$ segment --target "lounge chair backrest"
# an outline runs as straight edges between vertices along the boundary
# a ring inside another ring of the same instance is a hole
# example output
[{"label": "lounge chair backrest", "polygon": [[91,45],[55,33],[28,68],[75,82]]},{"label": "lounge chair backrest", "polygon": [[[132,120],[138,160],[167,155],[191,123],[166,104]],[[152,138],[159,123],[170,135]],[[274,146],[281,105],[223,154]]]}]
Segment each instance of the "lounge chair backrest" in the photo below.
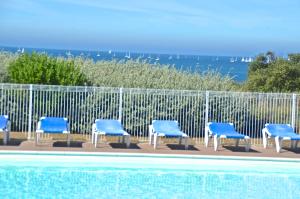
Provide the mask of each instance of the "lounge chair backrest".
[{"label": "lounge chair backrest", "polygon": [[40,120],[40,129],[44,131],[45,132],[57,133],[61,133],[65,131],[68,131],[68,120],[67,118],[55,117],[42,117]]},{"label": "lounge chair backrest", "polygon": [[154,120],[152,121],[153,129],[157,132],[169,132],[181,130],[179,128],[178,122],[175,120]]},{"label": "lounge chair backrest", "polygon": [[119,120],[105,119],[97,119],[95,120],[96,126],[96,128],[101,131],[107,132],[123,130],[123,127],[120,121]]},{"label": "lounge chair backrest", "polygon": [[235,132],[236,132],[232,123],[220,123],[212,122],[208,124],[208,126],[211,132],[218,134],[226,133]]},{"label": "lounge chair backrest", "polygon": [[274,133],[278,134],[279,133],[294,133],[294,131],[292,127],[290,125],[286,124],[266,124],[265,126],[266,128],[271,134]]},{"label": "lounge chair backrest", "polygon": [[8,116],[6,115],[0,115],[0,129],[4,129],[7,128],[8,118]]}]

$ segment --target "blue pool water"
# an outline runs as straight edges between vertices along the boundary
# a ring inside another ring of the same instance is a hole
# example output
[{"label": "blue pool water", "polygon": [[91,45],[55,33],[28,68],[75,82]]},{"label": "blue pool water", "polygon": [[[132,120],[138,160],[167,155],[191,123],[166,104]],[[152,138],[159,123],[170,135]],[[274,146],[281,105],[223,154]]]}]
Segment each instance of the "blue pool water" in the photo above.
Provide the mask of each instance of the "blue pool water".
[{"label": "blue pool water", "polygon": [[203,158],[161,157],[140,157],[108,155],[104,156],[54,155],[36,155],[0,154],[0,198],[124,198],[207,198],[218,199],[229,198],[233,199],[240,198],[272,199],[293,198],[300,198],[300,161],[268,161]]}]

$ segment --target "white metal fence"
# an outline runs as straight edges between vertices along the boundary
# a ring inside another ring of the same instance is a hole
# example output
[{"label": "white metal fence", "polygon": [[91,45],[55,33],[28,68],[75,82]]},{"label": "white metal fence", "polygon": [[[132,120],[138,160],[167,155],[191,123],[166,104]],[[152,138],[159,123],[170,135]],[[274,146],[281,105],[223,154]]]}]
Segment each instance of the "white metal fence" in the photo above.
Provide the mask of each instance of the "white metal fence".
[{"label": "white metal fence", "polygon": [[291,123],[297,132],[300,125],[299,117],[300,99],[298,94],[266,93],[223,92],[214,91],[191,91],[169,90],[139,89],[92,87],[56,86],[40,85],[0,84],[0,114],[5,114],[9,115],[12,125],[12,131],[23,132],[31,132],[35,131],[38,119],[42,116],[49,116],[66,117],[69,119],[72,133],[79,133],[90,136],[92,124],[96,118],[117,119],[121,120],[125,128],[131,135],[135,136],[141,141],[148,139],[148,126],[153,119],[165,119],[178,120],[182,130],[186,133],[198,143],[203,142],[204,136],[204,128],[206,123],[211,121],[224,122],[233,122],[238,131],[250,136],[253,144],[261,144],[261,130],[265,123]]}]

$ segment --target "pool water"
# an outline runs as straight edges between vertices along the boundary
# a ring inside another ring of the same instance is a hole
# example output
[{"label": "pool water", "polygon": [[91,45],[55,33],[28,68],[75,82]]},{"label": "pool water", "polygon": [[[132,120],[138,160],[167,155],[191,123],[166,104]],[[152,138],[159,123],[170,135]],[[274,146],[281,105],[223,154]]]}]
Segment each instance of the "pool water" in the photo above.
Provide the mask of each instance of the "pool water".
[{"label": "pool water", "polygon": [[240,198],[260,198],[265,199],[300,198],[300,161],[275,161],[251,159],[239,159],[192,157],[170,157],[148,156],[144,157],[124,155],[71,155],[17,154],[0,154],[0,198],[107,198],[190,198],[208,198],[217,199],[229,198],[233,199]]}]

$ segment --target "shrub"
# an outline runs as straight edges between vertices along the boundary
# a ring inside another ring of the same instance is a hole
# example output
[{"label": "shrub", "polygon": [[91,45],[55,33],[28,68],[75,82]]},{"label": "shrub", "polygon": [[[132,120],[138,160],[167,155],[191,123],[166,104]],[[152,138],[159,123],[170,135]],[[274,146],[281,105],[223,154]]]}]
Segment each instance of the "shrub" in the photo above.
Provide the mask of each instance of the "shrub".
[{"label": "shrub", "polygon": [[10,81],[14,83],[35,84],[63,85],[83,85],[87,83],[87,79],[85,75],[81,71],[80,66],[75,64],[74,60],[67,60],[50,57],[45,54],[39,54],[34,52],[31,54],[26,53],[19,55],[19,57],[15,60],[10,63],[8,69],[8,74]]},{"label": "shrub", "polygon": [[18,54],[14,54],[9,52],[4,51],[0,51],[0,83],[8,82],[9,81],[8,72],[8,67],[10,63],[17,59]]},{"label": "shrub", "polygon": [[194,72],[178,70],[173,66],[156,64],[158,65],[153,65],[144,61],[139,60],[117,61],[99,61],[95,62],[89,59],[76,58],[74,62],[81,64],[84,72],[92,83],[97,86],[119,87],[130,88],[143,88],[166,89],[189,90],[236,90],[236,85],[230,76],[223,76],[219,73],[215,71],[207,71],[204,73],[200,73],[201,71]]},{"label": "shrub", "polygon": [[254,62],[250,64],[248,76],[248,79],[245,85],[246,90],[254,91],[271,92],[300,92],[300,61],[299,54],[293,54],[289,55],[289,59],[285,60],[281,58],[276,58],[273,53],[268,52],[267,54],[258,56]]}]

